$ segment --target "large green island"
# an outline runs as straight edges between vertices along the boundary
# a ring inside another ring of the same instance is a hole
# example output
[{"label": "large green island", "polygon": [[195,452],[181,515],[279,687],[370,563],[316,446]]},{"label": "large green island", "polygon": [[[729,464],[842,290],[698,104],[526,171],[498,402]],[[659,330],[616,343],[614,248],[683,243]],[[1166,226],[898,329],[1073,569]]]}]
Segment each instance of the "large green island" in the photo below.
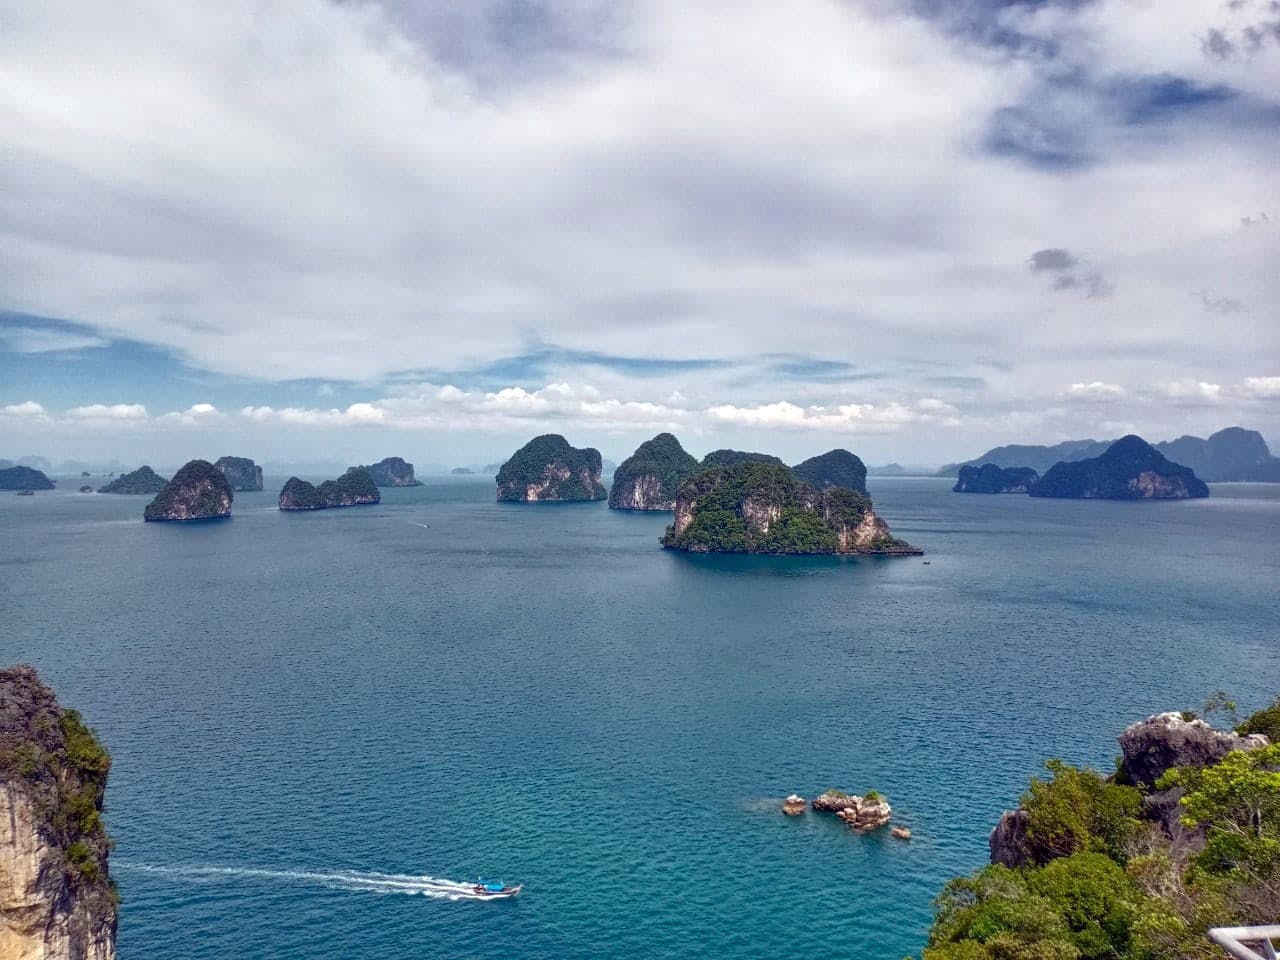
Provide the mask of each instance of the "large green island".
[{"label": "large green island", "polygon": [[593,448],[573,448],[561,434],[546,434],[534,438],[514,453],[502,466],[495,477],[498,502],[564,502],[604,500],[608,495],[601,481],[602,459],[599,451]]}]

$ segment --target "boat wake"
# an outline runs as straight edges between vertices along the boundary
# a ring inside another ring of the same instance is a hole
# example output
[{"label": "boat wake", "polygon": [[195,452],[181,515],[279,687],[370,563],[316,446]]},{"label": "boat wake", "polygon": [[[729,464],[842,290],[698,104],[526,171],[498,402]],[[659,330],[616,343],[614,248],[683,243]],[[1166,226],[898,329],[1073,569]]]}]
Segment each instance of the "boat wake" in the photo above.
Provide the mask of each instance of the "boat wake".
[{"label": "boat wake", "polygon": [[309,883],[344,891],[389,894],[419,895],[437,899],[457,900],[487,900],[492,898],[474,892],[474,882],[462,882],[421,875],[407,875],[349,871],[301,871],[212,866],[161,866],[117,863],[117,867],[155,874],[163,874],[197,882],[225,880],[258,880]]}]

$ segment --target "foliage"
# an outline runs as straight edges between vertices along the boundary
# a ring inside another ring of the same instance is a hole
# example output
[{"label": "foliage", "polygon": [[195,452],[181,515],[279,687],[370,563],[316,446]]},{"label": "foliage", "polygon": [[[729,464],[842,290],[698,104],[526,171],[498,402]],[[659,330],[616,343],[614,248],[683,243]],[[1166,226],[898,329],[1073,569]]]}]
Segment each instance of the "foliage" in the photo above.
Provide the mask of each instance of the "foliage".
[{"label": "foliage", "polygon": [[559,434],[546,434],[534,438],[514,453],[498,471],[496,478],[498,501],[524,501],[528,486],[535,484],[548,484],[541,500],[599,500],[608,496],[600,480],[602,461],[599,451],[593,448],[574,448]]},{"label": "foliage", "polygon": [[381,495],[371,476],[362,469],[353,467],[337,479],[324,481],[318,487],[296,477],[291,477],[282,488],[279,502],[281,510],[312,510],[380,503]]},{"label": "foliage", "polygon": [[883,800],[883,795],[875,790],[870,790],[865,794],[864,799],[867,802],[872,803],[876,803]]},{"label": "foliage", "polygon": [[1047,762],[1046,767],[1053,776],[1051,780],[1033,779],[1020,801],[1028,813],[1027,840],[1034,859],[1039,863],[1082,852],[1102,852],[1123,863],[1127,844],[1143,829],[1140,817],[1143,796],[1136,788],[1112,783],[1093,770],[1075,768],[1055,759]]},{"label": "foliage", "polygon": [[193,519],[222,516],[225,507],[235,499],[232,490],[224,474],[210,463],[203,460],[192,460],[183,466],[144,509],[144,520],[165,520],[170,518],[170,514],[181,502],[185,519]]},{"label": "foliage", "polygon": [[1265,735],[1273,744],[1280,743],[1280,697],[1277,697],[1271,706],[1255,712],[1236,728],[1236,732],[1242,735],[1259,734]]},{"label": "foliage", "polygon": [[1101,456],[1069,462],[1057,462],[1027,492],[1034,497],[1060,497],[1075,498],[1088,496],[1109,499],[1141,499],[1143,493],[1130,484],[1140,473],[1153,473],[1183,483],[1189,497],[1208,497],[1208,487],[1188,468],[1168,460],[1156,449],[1136,435],[1129,435],[1111,444]]},{"label": "foliage", "polygon": [[856,491],[866,494],[866,468],[860,458],[846,450],[835,449],[828,452],[808,459],[792,468],[794,474],[800,479],[820,491],[829,486],[834,486]]},{"label": "foliage", "polygon": [[703,468],[718,467],[731,467],[746,463],[765,463],[783,466],[783,462],[778,457],[761,453],[741,451],[729,449],[718,449],[707,454],[700,463]]},{"label": "foliage", "polygon": [[1039,479],[1038,472],[1028,467],[1013,467],[1003,468],[991,463],[985,463],[981,467],[971,466],[962,466],[959,471],[957,482],[953,487],[953,492],[979,493],[992,494],[1024,492]]},{"label": "foliage", "polygon": [[0,469],[0,490],[47,490],[54,489],[55,485],[41,470],[19,465]]},{"label": "foliage", "polygon": [[1238,704],[1234,701],[1226,691],[1218,690],[1208,697],[1203,707],[1203,715],[1206,719],[1218,713],[1224,714],[1234,726],[1238,722],[1237,715]]},{"label": "foliage", "polygon": [[684,450],[676,437],[669,433],[662,433],[641,444],[631,456],[622,462],[614,472],[611,494],[611,506],[613,502],[613,493],[623,491],[636,479],[643,476],[655,476],[660,477],[662,496],[666,501],[674,501],[681,482],[698,468],[698,461]]},{"label": "foliage", "polygon": [[121,494],[157,494],[163,490],[167,482],[164,478],[158,475],[149,465],[145,465],[129,473],[123,474],[99,488],[98,493]]}]

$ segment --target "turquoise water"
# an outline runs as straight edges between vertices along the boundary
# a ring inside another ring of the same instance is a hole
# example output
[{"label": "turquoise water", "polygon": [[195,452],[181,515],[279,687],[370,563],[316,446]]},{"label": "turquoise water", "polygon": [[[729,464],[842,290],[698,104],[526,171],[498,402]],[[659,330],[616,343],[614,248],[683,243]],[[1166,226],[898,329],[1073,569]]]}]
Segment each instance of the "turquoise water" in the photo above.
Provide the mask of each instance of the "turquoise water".
[{"label": "turquoise water", "polygon": [[[952,495],[945,480],[874,480],[872,494],[896,534],[926,548],[930,559],[806,560],[689,557],[662,551],[655,542],[668,518],[583,505],[496,505],[490,483],[456,480],[385,492],[382,506],[297,515],[276,512],[273,492],[237,495],[233,520],[194,526],[142,524],[143,499],[58,492],[0,499],[0,662],[35,662],[66,703],[82,708],[115,754],[107,810],[122,901],[121,958],[721,958],[807,955],[895,960],[920,948],[941,883],[986,861],[986,833],[1047,755],[1108,765],[1122,725],[1153,710],[1196,705],[1221,686],[1256,706],[1280,689],[1280,486],[1216,485],[1209,501],[1127,504]],[[832,819],[780,815],[779,798],[832,786],[885,792],[914,839],[853,835]],[[527,885],[514,902],[475,902],[449,884],[482,876]]]}]

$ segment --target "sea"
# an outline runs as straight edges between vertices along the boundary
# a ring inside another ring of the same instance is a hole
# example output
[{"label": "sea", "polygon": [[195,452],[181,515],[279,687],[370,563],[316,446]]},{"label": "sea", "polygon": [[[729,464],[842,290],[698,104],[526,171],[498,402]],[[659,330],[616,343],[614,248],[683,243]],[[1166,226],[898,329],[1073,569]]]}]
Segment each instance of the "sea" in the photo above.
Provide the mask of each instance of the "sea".
[{"label": "sea", "polygon": [[[1221,688],[1250,710],[1280,694],[1280,486],[1215,484],[1207,501],[1122,503],[953,494],[946,479],[871,478],[871,496],[894,532],[927,551],[922,558],[808,559],[686,556],[658,546],[668,515],[613,512],[603,504],[496,504],[491,480],[428,478],[424,487],[383,490],[381,505],[301,514],[276,510],[277,477],[261,492],[237,494],[231,520],[191,524],[143,524],[144,497],[75,494],[78,477],[31,498],[0,494],[0,663],[30,662],[96,730],[113,755],[106,812],[121,903],[118,949],[122,960],[496,958],[885,958],[919,956],[942,885],[987,862],[989,829],[1051,757],[1111,770],[1120,730],[1152,712],[1196,707]],[[827,815],[783,816],[780,801],[793,791],[810,798],[828,787],[884,794],[912,839],[853,832]],[[513,900],[475,900],[469,886],[478,879],[524,885]]]}]

